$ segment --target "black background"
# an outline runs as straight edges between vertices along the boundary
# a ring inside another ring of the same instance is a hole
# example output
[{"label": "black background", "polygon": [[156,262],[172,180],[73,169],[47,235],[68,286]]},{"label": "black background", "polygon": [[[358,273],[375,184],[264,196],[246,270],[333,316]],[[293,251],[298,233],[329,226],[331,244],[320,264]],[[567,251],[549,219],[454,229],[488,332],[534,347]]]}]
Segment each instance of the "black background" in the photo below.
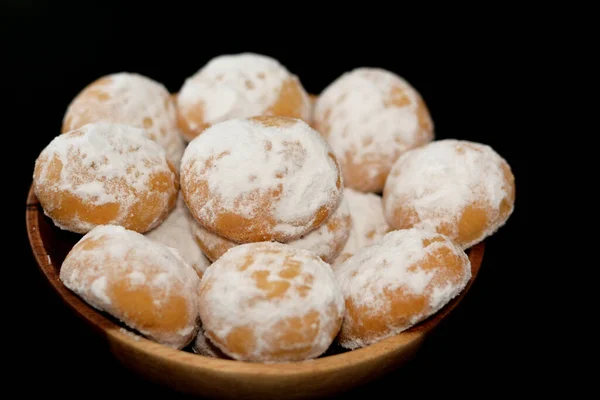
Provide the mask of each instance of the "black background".
[{"label": "black background", "polygon": [[170,91],[177,91],[184,79],[217,54],[251,51],[275,57],[300,77],[307,90],[316,94],[343,72],[362,65],[386,68],[404,77],[420,91],[434,119],[437,139],[450,137],[487,143],[509,161],[517,180],[516,209],[506,226],[486,241],[486,251],[480,275],[464,301],[428,340],[416,358],[404,368],[356,393],[367,396],[378,387],[398,394],[464,392],[469,384],[483,385],[494,392],[516,387],[525,375],[516,371],[529,365],[528,355],[518,346],[514,326],[526,331],[522,311],[525,280],[518,277],[526,267],[522,258],[527,232],[528,158],[514,110],[520,101],[511,73],[521,62],[505,33],[512,21],[504,20],[494,25],[488,19],[466,17],[433,24],[426,13],[393,14],[389,8],[362,9],[352,18],[341,17],[340,11],[327,15],[319,8],[299,4],[290,9],[257,7],[251,15],[229,3],[224,11],[195,10],[163,4],[158,12],[146,13],[147,7],[109,6],[105,3],[86,3],[86,8],[64,3],[51,7],[49,2],[4,2],[1,15],[3,94],[12,107],[2,121],[8,121],[3,137],[18,141],[4,150],[12,200],[10,237],[17,242],[18,257],[4,268],[19,275],[6,283],[13,315],[7,326],[15,361],[14,374],[27,373],[35,379],[30,387],[20,387],[27,391],[42,388],[47,395],[80,396],[88,389],[99,395],[164,395],[180,398],[122,369],[89,329],[52,292],[37,270],[26,238],[24,213],[25,197],[31,181],[34,160],[45,145],[58,133],[65,108],[78,91],[101,75],[121,71],[138,72],[165,84]]}]

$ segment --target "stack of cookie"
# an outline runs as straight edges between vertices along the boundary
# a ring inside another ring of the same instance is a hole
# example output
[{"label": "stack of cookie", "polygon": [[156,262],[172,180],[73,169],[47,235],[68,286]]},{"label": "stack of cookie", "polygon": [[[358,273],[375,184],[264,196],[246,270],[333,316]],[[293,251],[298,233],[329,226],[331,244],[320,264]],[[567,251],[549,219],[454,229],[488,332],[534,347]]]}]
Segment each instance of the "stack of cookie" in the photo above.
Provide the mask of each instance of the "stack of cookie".
[{"label": "stack of cookie", "polygon": [[514,178],[507,162],[487,145],[453,139],[435,140],[433,121],[421,95],[400,76],[379,68],[359,68],[343,74],[316,96],[308,95],[298,77],[273,58],[251,53],[217,56],[184,81],[178,93],[172,96],[162,84],[136,73],[118,73],[102,77],[84,88],[66,108],[62,129],[41,152],[34,167],[34,190],[45,212],[57,227],[83,235],[64,261],[60,273],[62,282],[96,309],[109,314],[148,339],[179,349],[190,348],[201,355],[259,362],[291,362],[319,357],[336,343],[347,349],[363,347],[404,331],[432,315],[463,290],[472,274],[466,250],[493,234],[508,220],[514,208]]}]

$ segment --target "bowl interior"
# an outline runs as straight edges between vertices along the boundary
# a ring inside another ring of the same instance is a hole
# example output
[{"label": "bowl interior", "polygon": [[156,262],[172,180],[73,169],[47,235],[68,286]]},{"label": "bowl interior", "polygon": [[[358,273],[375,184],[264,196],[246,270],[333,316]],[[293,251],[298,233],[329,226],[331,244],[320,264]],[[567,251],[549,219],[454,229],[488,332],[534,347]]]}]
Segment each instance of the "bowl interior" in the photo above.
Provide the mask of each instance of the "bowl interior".
[{"label": "bowl interior", "polygon": [[334,345],[322,356],[316,359],[302,362],[275,364],[264,364],[212,358],[194,354],[187,348],[183,350],[172,349],[131,333],[124,326],[107,314],[97,311],[64,286],[59,278],[59,270],[64,259],[72,247],[83,236],[58,229],[44,213],[35,195],[32,187],[28,195],[26,215],[27,229],[31,247],[39,267],[53,287],[67,304],[98,331],[123,346],[127,346],[150,357],[167,358],[169,362],[200,370],[218,369],[222,373],[229,373],[255,375],[275,375],[280,376],[300,374],[309,374],[319,371],[333,370],[363,363],[370,363],[392,352],[401,352],[402,348],[409,347],[421,339],[437,325],[461,300],[466,294],[476,278],[483,258],[484,244],[480,243],[467,251],[472,265],[472,277],[467,286],[459,295],[434,315],[402,333],[361,349],[348,351]]}]

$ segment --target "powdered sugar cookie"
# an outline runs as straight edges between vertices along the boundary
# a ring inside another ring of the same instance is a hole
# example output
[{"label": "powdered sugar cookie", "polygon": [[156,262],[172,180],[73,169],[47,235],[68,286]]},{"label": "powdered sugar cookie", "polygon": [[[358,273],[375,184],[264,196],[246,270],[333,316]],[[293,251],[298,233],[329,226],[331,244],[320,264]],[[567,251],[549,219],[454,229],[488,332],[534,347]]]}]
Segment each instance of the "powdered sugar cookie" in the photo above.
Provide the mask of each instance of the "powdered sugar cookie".
[{"label": "powdered sugar cookie", "polygon": [[[348,239],[352,225],[352,220],[347,202],[344,197],[341,203],[333,214],[320,226],[299,239],[288,242],[287,244],[294,247],[308,250],[314,253],[327,263],[332,263],[340,253]],[[210,260],[215,261],[231,248],[237,246],[238,244],[213,233],[204,228],[194,220],[191,225],[193,233],[198,245]]]},{"label": "powdered sugar cookie", "polygon": [[64,116],[62,129],[63,133],[77,129],[86,124],[96,122],[116,123],[130,125],[145,129],[151,138],[161,145],[166,151],[168,157],[175,167],[179,169],[179,163],[185,147],[177,126],[177,114],[175,104],[166,88],[161,84],[147,77],[134,73],[121,72],[108,75],[98,79],[87,86],[71,101]]},{"label": "powdered sugar cookie", "polygon": [[398,334],[434,314],[463,290],[471,276],[471,267],[469,259],[462,249],[445,236],[429,231],[414,228],[390,232],[371,245],[361,249],[334,270],[335,276],[340,284],[345,299],[346,313],[339,337],[340,344],[345,348],[354,349],[372,344],[394,335]]},{"label": "powdered sugar cookie", "polygon": [[338,159],[342,168],[345,186],[364,192],[380,192],[392,165],[402,153],[431,141],[434,137],[432,121],[427,108],[419,93],[403,79],[392,72],[377,68],[358,68],[342,75],[328,86],[319,96],[315,104],[313,126],[326,137]]},{"label": "powdered sugar cookie", "polygon": [[197,333],[199,324],[197,297],[200,281],[192,267],[185,263],[176,251],[152,241],[142,235],[119,226],[106,225],[95,228],[89,232],[74,246],[65,259],[60,269],[60,279],[67,287],[96,309],[106,312],[133,329],[153,340],[168,346],[181,349],[191,342]]},{"label": "powdered sugar cookie", "polygon": [[125,125],[94,123],[57,136],[43,149],[35,163],[34,174],[34,190],[46,215],[60,228],[79,233],[86,233],[97,225],[114,224],[140,232],[145,232],[155,227],[163,221],[175,204],[179,187],[177,172],[167,158],[163,148],[148,138],[144,130]]},{"label": "powdered sugar cookie", "polygon": [[295,240],[317,228],[335,211],[341,201],[343,188],[340,170],[334,155],[322,136],[302,120],[283,117],[263,117],[244,119],[233,119],[213,125],[190,143],[183,156],[181,167],[181,189],[191,213],[204,228],[231,241],[242,243],[273,240],[280,242]]},{"label": "powdered sugar cookie", "polygon": [[234,242],[216,234],[206,229],[195,220],[190,222],[190,228],[197,245],[202,252],[210,261],[214,262],[230,249],[239,245],[239,243]]},{"label": "powdered sugar cookie", "polygon": [[326,351],[338,333],[344,314],[343,297],[330,266],[311,252],[275,242],[263,242],[246,244],[232,248],[207,269],[202,280],[199,297],[200,313],[205,336],[230,357],[239,360],[263,362],[275,362],[298,361],[317,357]]},{"label": "powdered sugar cookie", "polygon": [[310,121],[311,115],[311,106],[309,98],[297,76],[292,74],[276,60],[267,56],[251,53],[239,53],[241,54],[222,55],[211,59],[206,65],[185,81],[177,97],[180,129],[188,141],[193,139],[207,126],[233,118],[245,118],[261,115],[271,115],[292,117]]},{"label": "powdered sugar cookie", "polygon": [[375,242],[385,235],[390,229],[384,217],[382,200],[381,196],[371,193],[367,193],[359,192],[349,188],[344,188],[344,198],[347,200],[352,221],[352,227],[349,236],[343,249],[333,264],[337,265],[344,261],[352,255],[358,250]]},{"label": "powdered sugar cookie", "polygon": [[192,233],[191,228],[192,223],[197,224],[191,215],[183,199],[183,196],[179,195],[176,205],[169,215],[159,226],[148,232],[144,235],[152,240],[177,250],[183,259],[194,268],[200,277],[210,264],[210,262],[205,256],[197,244]]},{"label": "powdered sugar cookie", "polygon": [[394,166],[387,180],[383,197],[384,212],[389,225],[395,229],[403,229],[415,226],[427,228],[448,236],[465,249],[478,243],[492,234],[505,223],[513,211],[515,196],[514,177],[507,162],[489,146],[471,142],[449,139],[433,142],[421,148],[412,150],[401,157]]}]

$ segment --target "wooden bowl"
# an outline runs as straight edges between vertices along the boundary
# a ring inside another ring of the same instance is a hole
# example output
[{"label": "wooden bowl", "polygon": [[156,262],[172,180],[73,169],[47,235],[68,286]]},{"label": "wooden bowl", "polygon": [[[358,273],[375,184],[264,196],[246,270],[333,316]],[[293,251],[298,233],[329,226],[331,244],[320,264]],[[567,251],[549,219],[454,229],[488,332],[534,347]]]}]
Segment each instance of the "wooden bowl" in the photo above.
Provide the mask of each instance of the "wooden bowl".
[{"label": "wooden bowl", "polygon": [[364,348],[345,352],[337,349],[318,359],[286,364],[263,364],[211,358],[184,351],[169,348],[131,333],[106,314],[97,311],[64,286],[59,278],[59,269],[67,253],[82,236],[57,229],[44,212],[31,188],[27,199],[26,220],[29,239],[36,260],[49,282],[67,304],[105,339],[111,352],[122,364],[146,378],[179,391],[205,397],[239,399],[244,398],[278,399],[311,398],[336,394],[372,380],[402,365],[413,356],[425,338],[460,301],[468,291],[477,275],[483,258],[484,248],[483,242],[471,248],[468,252],[472,267],[472,278],[462,293],[433,316],[401,334]]}]

